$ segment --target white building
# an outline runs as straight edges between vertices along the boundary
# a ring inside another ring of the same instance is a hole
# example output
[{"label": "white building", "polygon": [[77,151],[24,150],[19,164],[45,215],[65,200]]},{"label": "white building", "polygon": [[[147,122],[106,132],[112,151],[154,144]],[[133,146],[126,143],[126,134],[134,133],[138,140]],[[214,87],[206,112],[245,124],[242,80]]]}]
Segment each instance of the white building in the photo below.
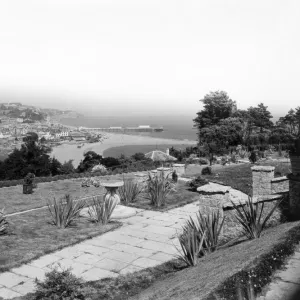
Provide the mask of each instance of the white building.
[{"label": "white building", "polygon": [[55,134],[55,138],[68,137],[69,137],[69,132],[67,131],[62,131],[64,132],[57,133]]}]

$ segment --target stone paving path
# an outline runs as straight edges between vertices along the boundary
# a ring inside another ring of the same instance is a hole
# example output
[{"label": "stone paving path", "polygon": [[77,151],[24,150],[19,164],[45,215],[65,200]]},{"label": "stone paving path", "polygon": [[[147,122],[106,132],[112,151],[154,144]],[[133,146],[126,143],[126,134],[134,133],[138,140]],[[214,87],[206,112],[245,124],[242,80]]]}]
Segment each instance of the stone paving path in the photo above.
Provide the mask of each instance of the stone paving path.
[{"label": "stone paving path", "polygon": [[198,203],[196,202],[164,212],[151,211],[147,210],[138,210],[137,215],[120,221],[123,222],[123,226],[112,232],[107,233],[42,257],[22,266],[0,274],[0,298],[9,299],[26,294],[35,290],[34,279],[43,280],[46,272],[57,266],[64,268],[72,267],[72,271],[76,276],[80,276],[83,280],[90,281],[96,280],[107,277],[115,277],[122,273],[122,275],[149,267],[153,267],[171,259],[178,255],[177,247],[179,247],[177,235],[186,219],[190,216],[194,216],[198,211]]},{"label": "stone paving path", "polygon": [[274,279],[270,285],[266,287],[264,293],[263,291],[263,296],[259,296],[258,300],[300,300],[300,245],[299,245],[294,255],[289,259],[287,264],[285,270],[278,271],[273,275]]}]

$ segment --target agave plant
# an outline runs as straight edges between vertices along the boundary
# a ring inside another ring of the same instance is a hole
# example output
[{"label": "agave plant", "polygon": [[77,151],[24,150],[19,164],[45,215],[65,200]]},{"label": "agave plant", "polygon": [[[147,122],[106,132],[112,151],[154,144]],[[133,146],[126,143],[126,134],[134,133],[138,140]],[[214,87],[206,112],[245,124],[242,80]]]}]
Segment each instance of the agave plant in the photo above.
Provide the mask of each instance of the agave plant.
[{"label": "agave plant", "polygon": [[53,201],[49,200],[47,200],[47,205],[51,215],[53,224],[60,228],[65,228],[71,225],[76,220],[80,217],[80,213],[83,208],[85,207],[86,203],[87,202],[83,199],[75,201],[67,193],[64,197],[57,200],[56,197],[53,197]]},{"label": "agave plant", "polygon": [[93,205],[90,206],[88,210],[89,218],[91,222],[106,224],[108,223],[115,208],[117,204],[117,202],[112,198],[110,198],[104,202],[101,202],[99,198],[97,197],[93,197]]},{"label": "agave plant", "polygon": [[181,248],[181,251],[177,249],[180,254],[178,257],[181,261],[185,262],[188,266],[196,266],[198,261],[199,253],[202,251],[205,234],[205,232],[199,240],[199,234],[196,230],[190,229],[189,229],[185,231],[178,237]]},{"label": "agave plant", "polygon": [[[183,231],[186,232],[192,230],[197,231],[199,239],[204,237],[202,253],[203,255],[207,252],[212,252],[216,250],[219,244],[219,238],[222,231],[223,225],[226,217],[221,218],[219,210],[217,212],[215,211],[210,212],[208,215],[203,215],[200,210],[196,215],[196,221],[190,217],[186,224],[183,228]],[[203,233],[206,232],[206,234]]]},{"label": "agave plant", "polygon": [[120,187],[118,191],[122,202],[123,202],[126,204],[128,204],[136,201],[138,196],[142,193],[143,189],[143,187],[136,182],[135,182],[131,180],[124,180],[124,185]]},{"label": "agave plant", "polygon": [[260,237],[262,232],[266,226],[267,223],[270,218],[279,205],[281,201],[277,201],[277,202],[267,214],[263,218],[264,207],[264,203],[253,203],[253,199],[249,196],[247,201],[245,205],[241,203],[238,207],[233,201],[232,204],[236,212],[235,216],[237,220],[243,229],[243,233],[247,236],[248,239],[255,239]]},{"label": "agave plant", "polygon": [[146,197],[151,200],[150,201],[151,205],[155,206],[156,207],[160,207],[165,205],[166,198],[170,192],[174,190],[174,185],[168,180],[168,176],[167,175],[166,177],[162,171],[160,175],[152,176],[148,173],[148,179],[147,186],[148,194]]},{"label": "agave plant", "polygon": [[4,207],[0,212],[0,235],[4,235],[8,233],[9,224],[7,220],[6,221],[6,217],[4,211]]}]

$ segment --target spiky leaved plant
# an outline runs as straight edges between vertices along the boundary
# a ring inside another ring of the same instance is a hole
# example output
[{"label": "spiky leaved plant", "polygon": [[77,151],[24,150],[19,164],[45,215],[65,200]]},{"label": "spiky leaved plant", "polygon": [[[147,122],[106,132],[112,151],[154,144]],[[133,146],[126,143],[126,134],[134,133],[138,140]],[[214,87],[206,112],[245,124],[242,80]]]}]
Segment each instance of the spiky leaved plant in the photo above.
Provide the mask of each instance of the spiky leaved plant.
[{"label": "spiky leaved plant", "polygon": [[190,229],[189,229],[185,231],[178,237],[181,248],[181,250],[177,249],[179,253],[179,254],[178,258],[189,266],[196,266],[198,261],[199,254],[201,253],[205,236],[205,232],[199,239],[199,234],[196,230]]},{"label": "spiky leaved plant", "polygon": [[4,235],[8,233],[9,224],[7,220],[4,212],[4,207],[0,212],[0,235]]},{"label": "spiky leaved plant", "polygon": [[[204,237],[203,246],[201,255],[203,255],[207,252],[212,252],[216,250],[219,245],[219,240],[222,230],[225,219],[225,217],[221,217],[219,210],[217,211],[212,211],[205,215],[199,211],[196,215],[196,219],[191,218],[188,220],[183,228],[184,232],[191,230],[198,232],[199,240],[203,235]],[[204,231],[206,234],[204,235]]]},{"label": "spiky leaved plant", "polygon": [[80,213],[83,208],[85,207],[86,203],[85,199],[80,199],[75,202],[70,196],[71,195],[67,194],[62,198],[58,199],[54,196],[52,201],[48,199],[47,201],[47,205],[51,215],[52,221],[52,223],[58,227],[59,228],[64,228],[68,227],[75,221],[80,217]]},{"label": "spiky leaved plant", "polygon": [[169,194],[170,192],[174,190],[174,185],[168,180],[168,176],[165,176],[163,171],[158,175],[152,176],[148,173],[147,189],[148,193],[146,197],[151,200],[150,201],[151,205],[155,206],[156,207],[160,207],[165,205],[166,198]]},{"label": "spiky leaved plant", "polygon": [[248,200],[247,200],[246,204],[241,203],[238,205],[231,201],[236,213],[235,217],[243,229],[243,232],[248,239],[255,239],[260,237],[262,232],[265,228],[268,221],[271,217],[279,205],[281,201],[277,201],[270,211],[263,217],[264,207],[264,202],[260,203],[254,203],[252,197],[248,196]]},{"label": "spiky leaved plant", "polygon": [[88,212],[90,221],[93,222],[97,223],[106,224],[108,223],[115,208],[117,204],[117,203],[114,198],[109,198],[104,202],[103,202],[97,197],[93,197],[93,204],[89,207]]},{"label": "spiky leaved plant", "polygon": [[132,203],[136,201],[138,196],[142,193],[143,189],[143,188],[139,183],[135,182],[132,180],[124,180],[124,185],[119,188],[118,190],[120,197],[121,201],[125,203],[126,204]]}]

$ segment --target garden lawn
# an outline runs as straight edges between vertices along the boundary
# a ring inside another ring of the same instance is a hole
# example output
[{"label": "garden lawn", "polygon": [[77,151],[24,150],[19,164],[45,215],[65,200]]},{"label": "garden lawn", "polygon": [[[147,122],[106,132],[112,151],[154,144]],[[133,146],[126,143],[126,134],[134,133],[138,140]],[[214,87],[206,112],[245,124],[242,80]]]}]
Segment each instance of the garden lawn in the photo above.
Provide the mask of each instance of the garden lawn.
[{"label": "garden lawn", "polygon": [[46,199],[52,199],[54,195],[59,198],[63,197],[66,194],[70,194],[74,198],[80,198],[87,197],[99,194],[103,194],[103,188],[97,188],[93,186],[86,188],[81,187],[82,179],[76,180],[64,180],[56,181],[45,183],[38,183],[36,189],[34,189],[33,194],[23,194],[23,186],[21,185],[10,187],[0,188],[0,209],[5,208],[5,213],[8,214],[28,210],[45,206],[47,203]]},{"label": "garden lawn", "polygon": [[[230,186],[235,189],[239,190],[247,194],[251,193],[252,187],[252,173],[251,168],[254,164],[232,164],[227,166],[213,165],[212,169],[213,173],[210,175],[201,175],[205,178],[210,181]],[[257,165],[271,166],[275,166],[275,177],[286,176],[290,171],[290,163],[274,161],[268,160],[270,161],[260,161]]]},{"label": "garden lawn", "polygon": [[[273,272],[284,263],[288,256],[293,253],[293,247],[299,243],[300,237],[300,222],[292,222],[283,224],[266,230],[260,239],[249,241],[243,240],[233,246],[221,249],[200,259],[198,265],[194,267],[184,268],[182,263],[176,260],[154,267],[116,278],[109,278],[94,282],[86,283],[82,283],[83,291],[87,299],[96,300],[124,300],[128,299],[133,300],[176,300],[191,299],[204,300],[209,295],[219,289],[225,290],[224,282],[228,283],[228,279],[232,279],[237,280],[233,276],[242,270],[263,265],[267,257],[271,259],[275,246],[280,254],[268,267],[267,273],[261,274],[261,288],[270,282],[271,278]],[[225,294],[225,299],[236,299],[235,290],[234,288],[234,294]],[[21,298],[29,300],[35,299],[31,294]]]},{"label": "garden lawn", "polygon": [[150,199],[147,198],[145,193],[142,194],[138,197],[136,202],[129,204],[129,206],[132,206],[138,208],[150,210],[167,211],[174,208],[186,205],[186,204],[194,202],[198,200],[199,200],[199,194],[196,192],[191,191],[188,186],[184,183],[178,182],[176,185],[176,191],[173,191],[167,196],[166,201],[164,206],[160,207],[155,207],[150,204]]},{"label": "garden lawn", "polygon": [[44,210],[35,211],[9,217],[6,218],[11,224],[12,233],[8,235],[0,236],[0,272],[3,272],[11,268],[16,267],[31,260],[35,259],[43,255],[90,238],[100,235],[108,231],[119,227],[120,223],[114,222],[104,225],[97,225],[88,221],[86,218],[80,218],[73,227],[63,229],[59,229],[55,226],[50,224],[51,219],[49,209],[42,209]]}]

